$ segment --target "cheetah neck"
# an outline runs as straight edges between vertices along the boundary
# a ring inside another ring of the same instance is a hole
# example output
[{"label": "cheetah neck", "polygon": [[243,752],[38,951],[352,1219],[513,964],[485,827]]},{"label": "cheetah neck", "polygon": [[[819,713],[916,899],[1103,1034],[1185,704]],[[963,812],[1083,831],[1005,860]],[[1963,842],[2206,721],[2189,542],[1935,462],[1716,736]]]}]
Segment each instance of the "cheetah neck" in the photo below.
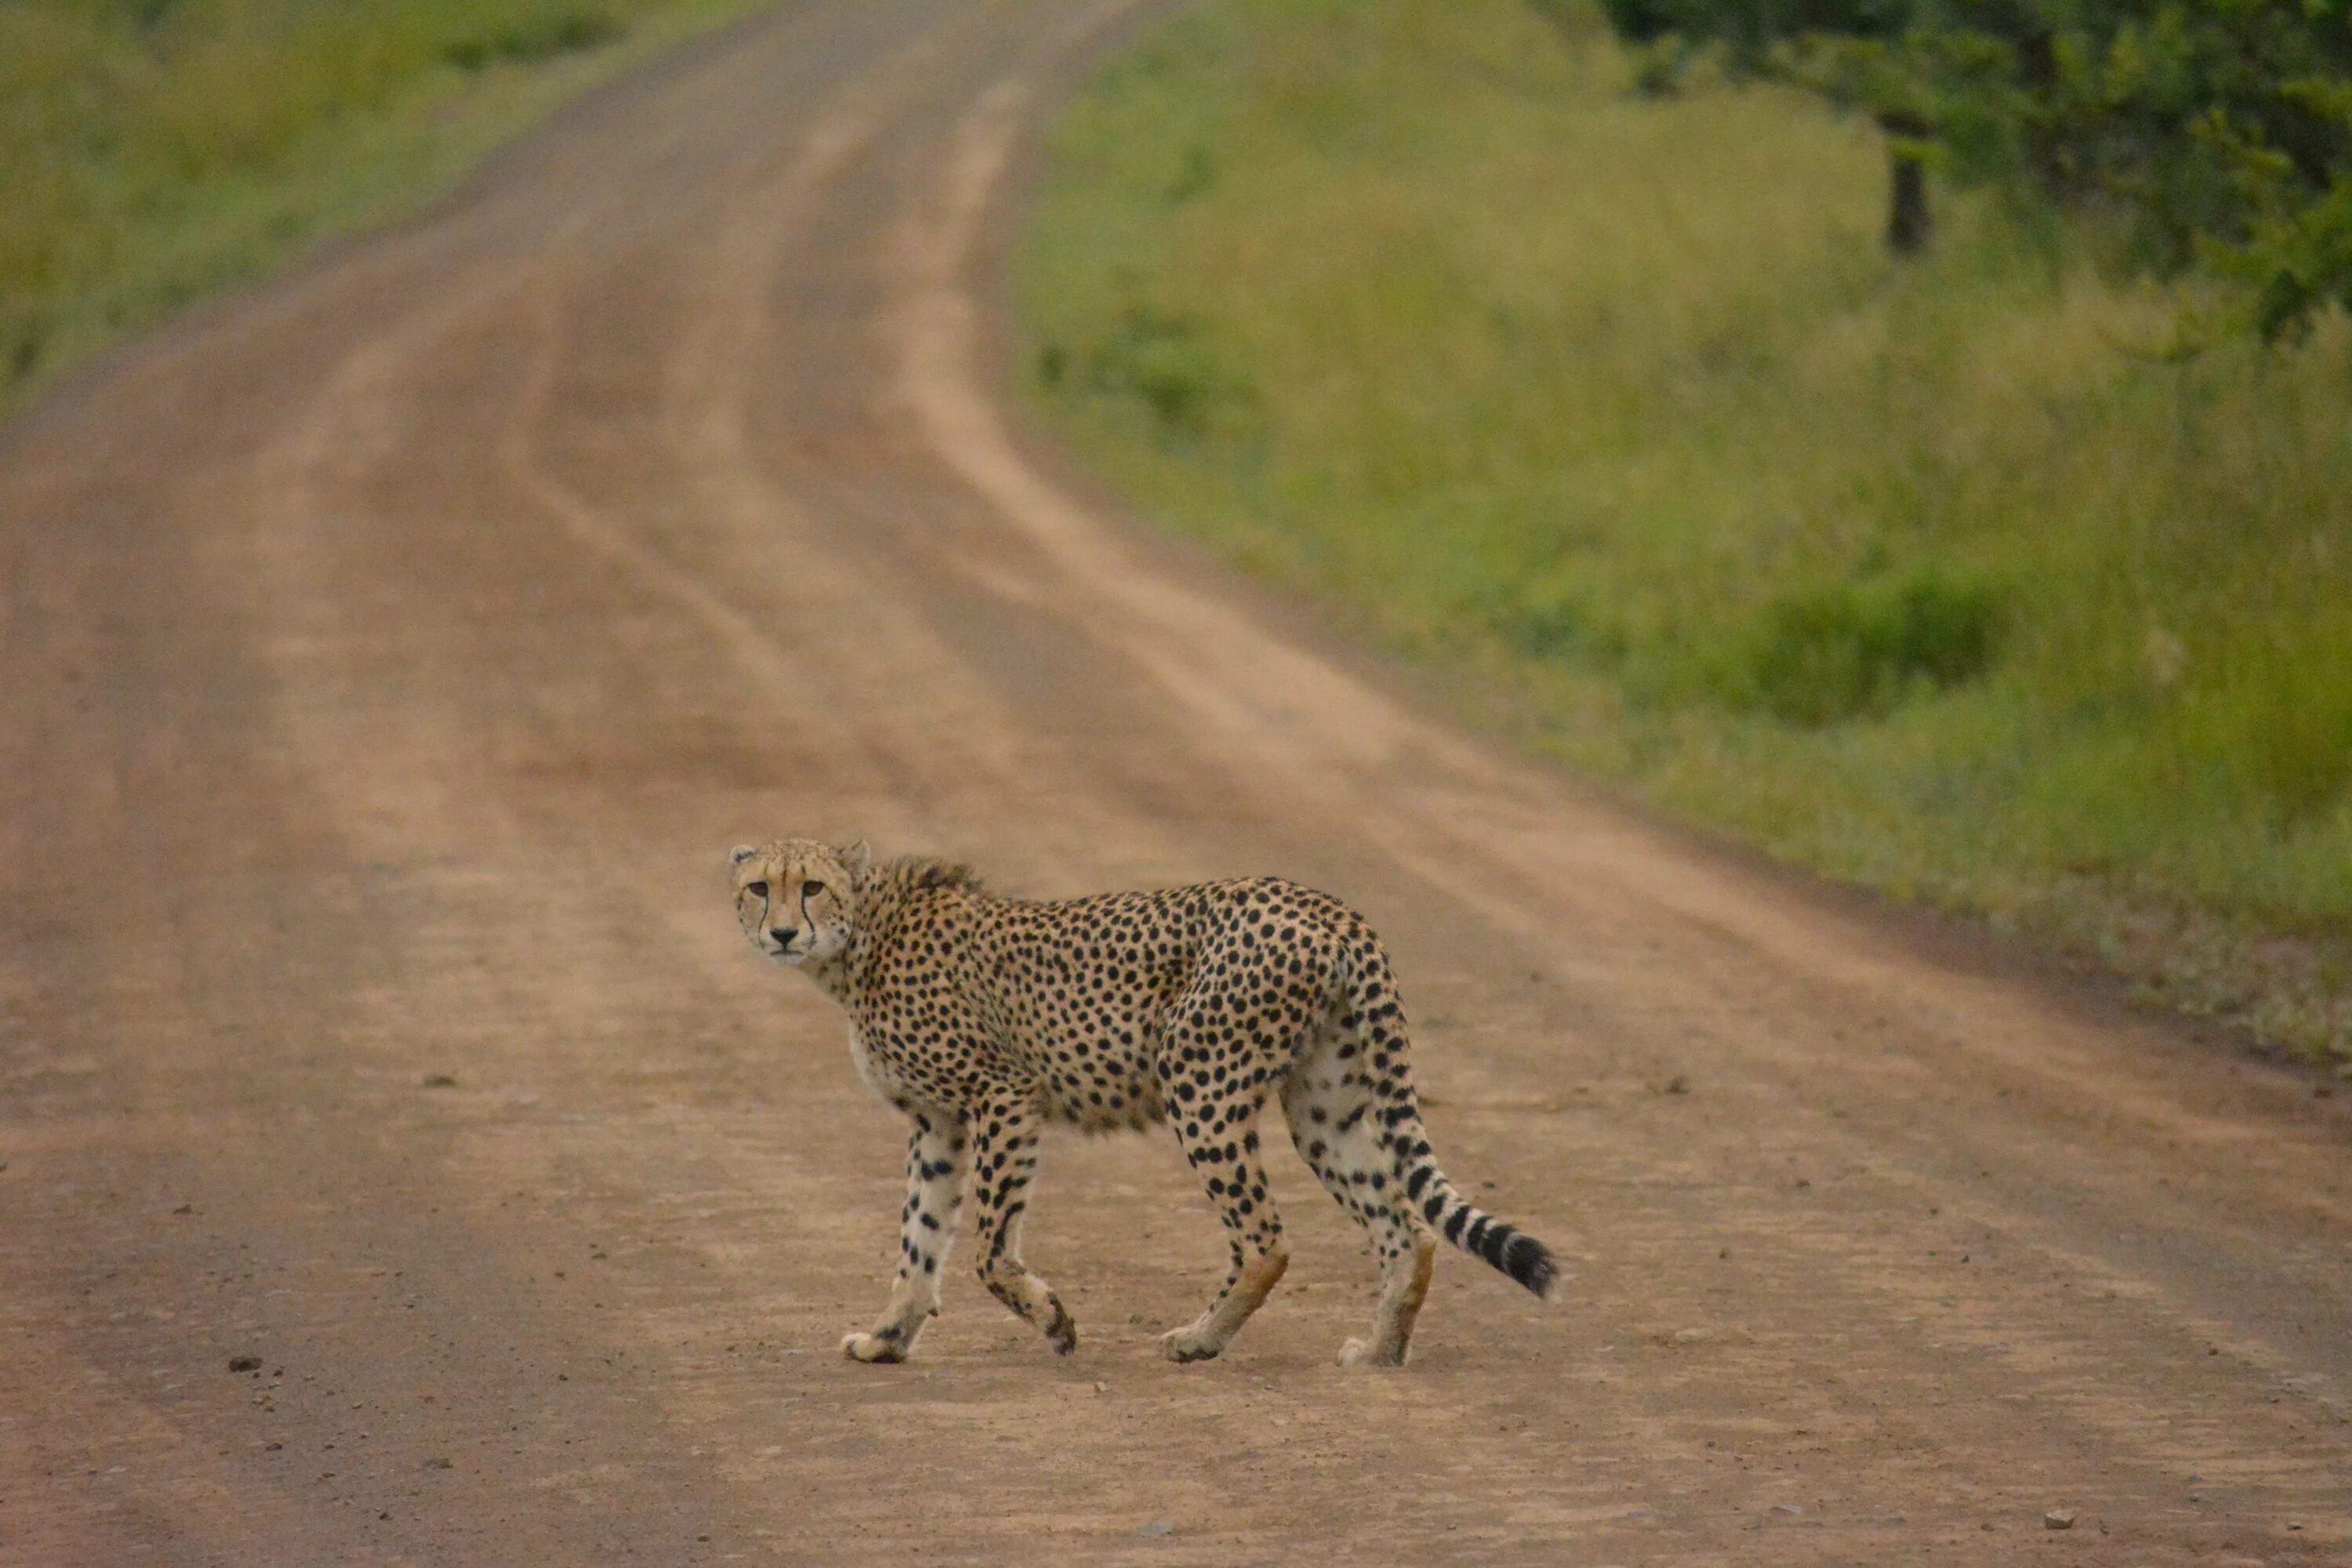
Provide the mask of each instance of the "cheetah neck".
[{"label": "cheetah neck", "polygon": [[852,990],[850,978],[863,942],[862,934],[837,956],[819,963],[803,964],[801,971],[829,997],[846,1009],[850,1006]]},{"label": "cheetah neck", "polygon": [[967,866],[932,857],[907,855],[858,872],[852,885],[852,938],[837,956],[824,962],[803,966],[803,972],[845,1010],[856,1015],[862,978],[870,974],[873,955],[903,918],[909,903],[951,890],[971,897],[985,897],[980,879]]},{"label": "cheetah neck", "polygon": [[838,954],[819,963],[804,965],[803,971],[831,1000],[855,1015],[856,976],[867,970],[877,936],[894,924],[909,889],[903,861],[895,861],[857,873],[851,887],[851,939]]}]

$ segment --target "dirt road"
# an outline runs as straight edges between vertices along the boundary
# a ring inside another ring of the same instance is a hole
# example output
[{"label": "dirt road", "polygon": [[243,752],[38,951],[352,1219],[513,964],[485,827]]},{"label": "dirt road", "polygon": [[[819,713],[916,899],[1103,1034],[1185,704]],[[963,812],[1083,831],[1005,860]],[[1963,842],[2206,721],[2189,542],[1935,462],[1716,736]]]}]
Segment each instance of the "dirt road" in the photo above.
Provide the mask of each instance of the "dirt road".
[{"label": "dirt road", "polygon": [[[2346,1101],[1974,947],[1690,844],[1462,736],[1386,674],[1122,521],[1013,427],[993,399],[992,274],[1029,131],[1119,9],[1034,0],[804,0],[585,104],[496,166],[449,210],[179,328],[66,388],[0,444],[0,1559],[9,1564],[929,1563],[2282,1563],[2352,1561],[2352,1144]],[[1150,1335],[1192,1315],[1223,1268],[1223,1239],[1168,1137],[1048,1144],[1029,1249],[1079,1319],[1079,1353],[1059,1362],[960,1270],[914,1364],[851,1366],[835,1346],[881,1305],[895,1249],[902,1136],[854,1079],[831,1005],[745,949],[724,897],[727,845],[787,828],[967,854],[1007,889],[1052,894],[1276,869],[1350,898],[1384,930],[1408,989],[1433,1134],[1454,1176],[1574,1262],[1565,1305],[1548,1309],[1449,1253],[1406,1373],[1343,1373],[1331,1355],[1368,1313],[1373,1277],[1350,1226],[1287,1153],[1276,1165],[1296,1253],[1288,1280],[1223,1361],[1181,1369],[1152,1359]]]}]

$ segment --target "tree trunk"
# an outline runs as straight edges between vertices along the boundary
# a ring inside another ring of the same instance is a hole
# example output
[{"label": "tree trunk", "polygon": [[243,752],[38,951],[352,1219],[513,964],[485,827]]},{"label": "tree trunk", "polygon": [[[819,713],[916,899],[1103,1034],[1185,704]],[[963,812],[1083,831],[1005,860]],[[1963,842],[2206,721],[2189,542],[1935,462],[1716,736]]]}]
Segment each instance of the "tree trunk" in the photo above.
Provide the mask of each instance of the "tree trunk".
[{"label": "tree trunk", "polygon": [[[1914,257],[1925,251],[1932,231],[1925,167],[1920,156],[1901,140],[1890,141],[1889,156],[1891,191],[1885,240],[1889,252],[1898,257]],[[1916,129],[1881,121],[1891,137],[1906,137],[1919,134]]]},{"label": "tree trunk", "polygon": [[2053,117],[2060,75],[2055,33],[2045,30],[2031,32],[2018,47],[2018,70],[2025,101],[2034,107],[2023,124],[2025,163],[2044,193],[2053,202],[2066,202],[2081,195],[2068,156],[2064,134]]},{"label": "tree trunk", "polygon": [[1916,155],[1896,148],[1890,153],[1891,196],[1885,242],[1892,254],[1903,257],[1916,256],[1926,248],[1932,228],[1923,165]]}]

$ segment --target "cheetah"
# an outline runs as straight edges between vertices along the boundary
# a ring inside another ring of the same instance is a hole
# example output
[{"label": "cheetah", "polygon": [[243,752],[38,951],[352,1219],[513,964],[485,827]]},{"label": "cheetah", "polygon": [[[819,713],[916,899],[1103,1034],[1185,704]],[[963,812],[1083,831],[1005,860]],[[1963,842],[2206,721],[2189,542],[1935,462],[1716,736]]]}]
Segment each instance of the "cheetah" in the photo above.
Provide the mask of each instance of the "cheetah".
[{"label": "cheetah", "polygon": [[1076,1346],[1076,1327],[1058,1296],[1021,1261],[1021,1224],[1044,1125],[1058,1121],[1097,1131],[1169,1121],[1229,1233],[1230,1268],[1204,1312],[1156,1342],[1166,1357],[1183,1363],[1217,1356],[1284,1274],[1289,1255],[1267,1183],[1257,1124],[1269,1097],[1278,1100],[1298,1152],[1365,1232],[1378,1258],[1381,1285],[1371,1331],[1340,1349],[1341,1365],[1402,1365],[1431,1280],[1437,1232],[1545,1300],[1556,1294],[1561,1274],[1547,1247],[1465,1200],[1435,1164],[1411,1083],[1405,1021],[1386,952],[1363,918],[1335,898],[1272,876],[1045,902],[995,896],[967,866],[918,855],[875,864],[866,847],[789,837],[731,851],[737,914],[756,951],[808,976],[849,1015],[852,1059],[865,1082],[911,1120],[897,1283],[880,1321],[842,1342],[846,1355],[862,1363],[902,1362],[938,1305],[941,1271],[969,1185],[980,1281],[1065,1355]]}]

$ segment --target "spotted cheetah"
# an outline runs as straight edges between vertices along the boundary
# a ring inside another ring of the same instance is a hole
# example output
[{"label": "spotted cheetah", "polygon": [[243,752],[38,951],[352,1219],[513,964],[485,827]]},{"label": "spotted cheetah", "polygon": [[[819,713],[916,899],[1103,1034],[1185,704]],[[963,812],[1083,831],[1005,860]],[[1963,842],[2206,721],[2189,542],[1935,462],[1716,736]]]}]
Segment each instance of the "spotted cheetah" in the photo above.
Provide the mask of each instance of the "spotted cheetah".
[{"label": "spotted cheetah", "polygon": [[738,917],[756,950],[808,975],[850,1016],[852,1059],[864,1080],[912,1121],[899,1262],[890,1303],[875,1328],[845,1338],[845,1353],[863,1363],[903,1361],[937,1306],[940,1275],[969,1180],[982,1283],[1065,1355],[1076,1348],[1076,1326],[1060,1299],[1020,1260],[1020,1227],[1043,1125],[1058,1121],[1094,1131],[1169,1121],[1229,1232],[1231,1268],[1199,1320],[1160,1337],[1159,1349],[1177,1363],[1216,1357],[1285,1272],[1288,1255],[1262,1159],[1257,1121],[1270,1094],[1278,1100],[1298,1152],[1338,1201],[1364,1228],[1378,1257],[1381,1288],[1371,1333],[1341,1348],[1341,1364],[1402,1365],[1431,1279],[1437,1231],[1542,1298],[1552,1297],[1560,1275],[1549,1248],[1463,1199],[1436,1166],[1411,1085],[1404,1019],[1386,952],[1366,921],[1337,899],[1271,876],[1047,902],[994,896],[968,867],[919,856],[874,864],[866,847],[789,837],[731,851]]}]

